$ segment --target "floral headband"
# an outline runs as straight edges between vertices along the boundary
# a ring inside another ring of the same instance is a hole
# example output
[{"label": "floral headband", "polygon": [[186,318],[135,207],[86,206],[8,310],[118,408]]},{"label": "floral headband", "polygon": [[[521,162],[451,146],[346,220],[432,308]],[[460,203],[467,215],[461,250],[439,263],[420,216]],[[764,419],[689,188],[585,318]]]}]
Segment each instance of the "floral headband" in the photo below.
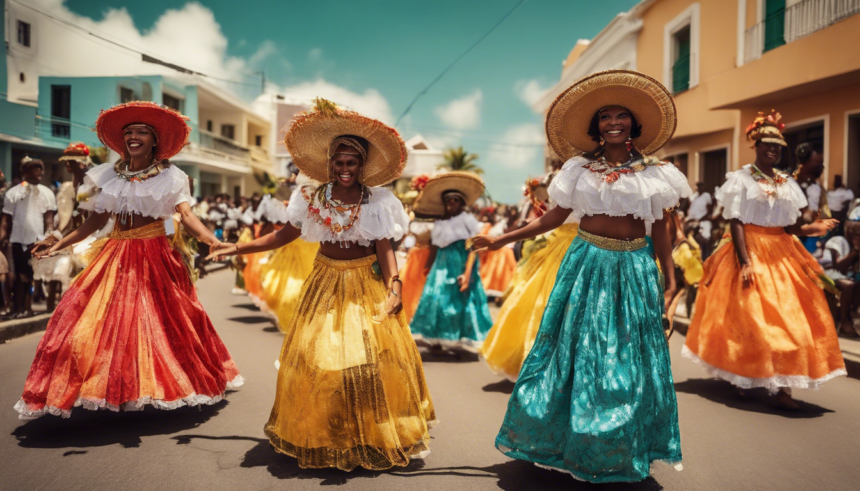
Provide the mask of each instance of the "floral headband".
[{"label": "floral headband", "polygon": [[339,146],[345,145],[355,149],[361,155],[363,163],[367,158],[367,150],[361,145],[357,139],[346,136],[342,136],[334,139],[329,147],[328,154],[329,161],[338,153],[336,151]]}]

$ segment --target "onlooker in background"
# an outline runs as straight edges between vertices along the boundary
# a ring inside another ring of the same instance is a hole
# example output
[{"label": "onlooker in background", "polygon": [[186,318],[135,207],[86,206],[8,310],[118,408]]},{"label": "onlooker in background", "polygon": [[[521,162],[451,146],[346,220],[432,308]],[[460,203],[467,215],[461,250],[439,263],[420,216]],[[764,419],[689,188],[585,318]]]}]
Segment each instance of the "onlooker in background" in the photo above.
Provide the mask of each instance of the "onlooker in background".
[{"label": "onlooker in background", "polygon": [[701,221],[712,215],[714,203],[711,194],[704,190],[704,182],[697,182],[696,186],[696,190],[690,198],[690,203],[689,208],[686,214],[688,220]]},{"label": "onlooker in background", "polygon": [[[827,202],[827,194],[822,192],[822,188],[818,181],[824,170],[824,158],[822,145],[815,143],[805,142],[798,145],[795,150],[798,166],[793,176],[805,193],[809,205],[803,211],[803,223],[810,223],[820,216],[822,218],[830,218],[830,209]],[[815,252],[821,239],[817,237],[806,237],[798,236],[809,252]]]},{"label": "onlooker in background", "polygon": [[21,172],[25,181],[11,189],[5,195],[2,217],[0,221],[0,248],[11,242],[13,263],[15,276],[14,283],[14,309],[16,318],[32,316],[32,293],[33,271],[30,262],[32,244],[45,238],[46,234],[53,230],[54,214],[57,208],[54,193],[47,187],[40,184],[44,171],[44,163],[40,160],[24,157],[21,162]]},{"label": "onlooker in background", "polygon": [[835,175],[833,190],[827,191],[827,201],[833,218],[838,219],[840,223],[836,233],[841,235],[843,228],[843,222],[846,218],[849,210],[849,206],[854,199],[854,192],[843,184],[842,175]]},{"label": "onlooker in background", "polygon": [[[2,289],[2,295],[3,305],[0,311],[0,316],[8,316],[12,311],[12,305],[10,271],[8,257],[8,248],[4,244],[0,244],[0,289]],[[0,171],[0,201],[5,200],[5,195],[7,191],[7,184],[4,172]]]},{"label": "onlooker in background", "polygon": [[848,221],[845,228],[846,236],[833,236],[825,243],[821,256],[818,261],[825,270],[826,275],[834,281],[840,292],[838,327],[839,333],[848,337],[859,337],[854,327],[851,313],[856,303],[855,298],[860,291],[856,287],[857,274],[856,267],[859,258],[858,251],[860,247],[860,222],[854,221]]}]

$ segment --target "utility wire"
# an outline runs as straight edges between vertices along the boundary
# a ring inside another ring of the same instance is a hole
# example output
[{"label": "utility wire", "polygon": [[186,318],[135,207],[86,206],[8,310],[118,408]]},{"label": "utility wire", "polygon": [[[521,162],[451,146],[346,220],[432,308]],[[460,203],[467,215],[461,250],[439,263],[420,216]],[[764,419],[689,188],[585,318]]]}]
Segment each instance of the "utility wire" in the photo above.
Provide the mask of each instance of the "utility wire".
[{"label": "utility wire", "polygon": [[521,0],[510,10],[489,30],[451,63],[419,93],[415,97],[396,121],[395,128],[400,122],[410,111],[419,98],[427,93],[430,88],[443,78],[448,71],[472,51],[485,39],[493,32],[515,11],[527,0]]}]

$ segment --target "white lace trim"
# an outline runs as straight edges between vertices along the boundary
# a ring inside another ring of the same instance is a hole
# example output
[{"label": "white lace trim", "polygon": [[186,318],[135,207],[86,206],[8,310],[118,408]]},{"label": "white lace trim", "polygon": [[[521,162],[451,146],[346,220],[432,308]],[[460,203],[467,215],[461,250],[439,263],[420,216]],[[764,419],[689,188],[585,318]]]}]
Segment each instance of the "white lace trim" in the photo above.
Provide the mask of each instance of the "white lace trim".
[{"label": "white lace trim", "polygon": [[723,208],[723,217],[728,220],[737,219],[744,223],[767,227],[786,227],[796,223],[801,214],[801,210],[807,206],[807,200],[803,191],[793,178],[789,177],[785,183],[776,185],[764,184],[759,183],[753,176],[750,163],[738,170],[727,173],[725,183],[716,190],[715,195],[716,200]]},{"label": "white lace trim", "polygon": [[481,223],[469,212],[463,211],[460,214],[448,219],[436,221],[431,232],[431,244],[441,248],[447,247],[449,245],[460,240],[466,240],[480,233],[483,227]]},{"label": "white lace trim", "polygon": [[[104,399],[93,400],[79,397],[72,407],[82,407],[88,410],[94,410],[105,409],[116,412],[121,411],[142,411],[146,405],[163,410],[172,410],[185,406],[211,405],[219,402],[224,398],[224,393],[214,396],[209,396],[192,393],[186,397],[172,401],[167,401],[145,397],[132,401],[126,402],[119,406],[107,403]],[[47,414],[69,418],[71,414],[71,409],[62,409],[50,405],[38,410],[31,410],[24,400],[20,399],[13,408],[19,413],[19,419],[24,420],[36,419]],[[226,383],[225,390],[234,390],[244,385],[244,378],[238,374],[233,380]]]},{"label": "white lace trim", "polygon": [[793,388],[819,390],[822,384],[838,376],[847,376],[847,371],[843,368],[838,369],[820,378],[816,379],[801,375],[776,375],[766,378],[752,378],[740,376],[713,366],[703,360],[685,345],[682,349],[682,356],[701,366],[711,375],[726,381],[737,387],[744,389],[765,388],[771,393],[775,393],[781,388]]},{"label": "white lace trim", "polygon": [[649,225],[663,217],[663,210],[675,207],[681,198],[689,197],[692,193],[686,177],[673,165],[669,163],[648,166],[642,171],[621,175],[615,182],[609,183],[602,180],[602,176],[583,167],[589,160],[578,155],[567,161],[560,172],[552,181],[548,189],[549,198],[559,206],[572,210],[573,221],[578,221],[584,216],[602,215],[615,216],[625,216],[630,215],[643,220]]},{"label": "white lace trim", "polygon": [[192,203],[188,176],[175,165],[171,164],[157,176],[140,182],[129,182],[116,176],[113,163],[104,163],[88,171],[78,192],[80,209],[101,213],[108,212],[113,214],[132,213],[155,218],[167,218],[174,214],[176,206],[184,202]]},{"label": "white lace trim", "polygon": [[459,340],[451,340],[439,338],[429,338],[419,334],[413,333],[412,335],[414,340],[419,341],[423,341],[432,345],[439,345],[444,348],[459,349],[478,354],[484,341],[477,341],[466,338],[462,338]]},{"label": "white lace trim", "polygon": [[[308,215],[308,202],[301,193],[294,193],[287,207],[286,221],[295,227],[302,229],[302,238],[308,242],[354,242],[361,246],[369,246],[373,241],[385,239],[400,240],[408,229],[409,219],[401,203],[389,189],[380,187],[368,188],[370,194],[367,198],[367,203],[362,204],[360,213],[352,228],[337,236],[328,226],[319,223]],[[314,196],[314,206],[320,209],[320,216],[325,218],[330,216]],[[309,195],[313,193],[313,187],[305,186],[305,192]]]}]

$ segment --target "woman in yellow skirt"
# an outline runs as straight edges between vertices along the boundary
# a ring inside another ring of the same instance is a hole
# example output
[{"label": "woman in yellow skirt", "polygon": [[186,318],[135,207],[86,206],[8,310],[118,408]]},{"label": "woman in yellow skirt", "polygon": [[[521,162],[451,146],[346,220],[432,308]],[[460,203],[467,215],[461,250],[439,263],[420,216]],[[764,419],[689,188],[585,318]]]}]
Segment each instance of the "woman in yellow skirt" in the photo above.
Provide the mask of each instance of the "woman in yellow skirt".
[{"label": "woman in yellow skirt", "polygon": [[[319,249],[318,243],[304,241],[300,238],[276,250],[260,268],[262,295],[267,312],[274,316],[279,330],[284,334],[299,303],[302,286],[312,270],[314,259]],[[261,205],[268,221],[278,224],[284,224],[288,221],[286,205],[267,195]],[[291,199],[301,199],[300,190],[296,188]]]},{"label": "woman in yellow skirt", "polygon": [[705,263],[705,275],[700,284],[695,314],[688,331],[683,355],[704,367],[710,374],[728,381],[740,389],[763,387],[772,392],[777,405],[786,409],[799,409],[791,395],[791,388],[816,389],[823,383],[846,372],[833,320],[819,280],[823,270],[793,234],[821,237],[836,225],[836,220],[820,220],[801,226],[801,212],[808,204],[803,192],[791,177],[773,168],[786,142],[781,133],[780,116],[777,112],[766,117],[760,113],[747,132],[747,139],[755,144],[756,161],[728,174],[726,182],[715,195],[722,208],[724,218],[731,221],[731,240],[720,247]]},{"label": "woman in yellow skirt", "polygon": [[401,239],[408,227],[408,218],[399,200],[383,186],[401,176],[407,155],[404,143],[395,130],[382,123],[342,109],[328,101],[317,99],[314,110],[296,117],[284,140],[296,166],[311,178],[326,183],[316,188],[304,186],[300,198],[289,201],[288,222],[281,230],[244,245],[226,245],[216,248],[212,256],[255,253],[276,249],[300,238],[321,244],[313,269],[303,286],[299,303],[287,330],[281,354],[275,402],[265,432],[276,451],[297,458],[300,468],[337,468],[348,471],[360,466],[373,471],[408,465],[411,458],[423,458],[429,451],[429,429],[435,422],[435,411],[426,385],[421,359],[401,307],[402,282],[398,276],[391,241]]}]

